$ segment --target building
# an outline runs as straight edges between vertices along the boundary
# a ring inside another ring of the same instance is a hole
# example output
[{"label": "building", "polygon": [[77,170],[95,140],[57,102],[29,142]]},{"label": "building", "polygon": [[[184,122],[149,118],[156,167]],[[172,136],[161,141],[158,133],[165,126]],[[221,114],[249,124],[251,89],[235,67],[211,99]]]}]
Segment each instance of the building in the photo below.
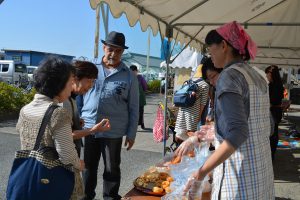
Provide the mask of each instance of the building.
[{"label": "building", "polygon": [[[34,66],[38,66],[41,61],[48,56],[57,56],[62,58],[68,61],[72,61],[73,58],[75,58],[74,56],[58,54],[43,52],[28,50],[20,50],[6,49],[2,49],[4,52],[5,57],[4,55],[5,60],[13,60],[16,62],[24,63],[25,65]],[[0,56],[1,58],[1,53]]]},{"label": "building", "polygon": [[5,53],[0,51],[0,60],[4,60],[5,58]]},{"label": "building", "polygon": [[149,56],[149,65],[148,74],[147,71],[147,55],[140,54],[136,53],[127,52],[122,55],[122,60],[128,67],[131,65],[135,65],[137,66],[139,71],[143,74],[146,79],[150,80],[157,79],[158,77],[159,72],[161,72],[160,64],[163,60],[159,57]]}]

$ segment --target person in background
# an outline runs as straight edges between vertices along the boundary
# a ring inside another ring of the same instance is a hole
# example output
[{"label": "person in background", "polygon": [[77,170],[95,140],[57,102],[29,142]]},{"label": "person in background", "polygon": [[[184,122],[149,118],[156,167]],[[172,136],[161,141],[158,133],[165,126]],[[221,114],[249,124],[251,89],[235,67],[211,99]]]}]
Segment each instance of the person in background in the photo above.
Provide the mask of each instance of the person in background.
[{"label": "person in background", "polygon": [[[18,121],[16,127],[21,139],[21,150],[33,150],[43,117],[48,107],[52,105],[56,105],[67,100],[71,94],[73,78],[74,67],[68,62],[56,57],[49,57],[41,63],[41,64],[34,74],[34,87],[37,92],[34,97],[33,101],[28,104],[21,109]],[[84,169],[84,162],[80,160],[76,152],[75,146],[73,142],[71,125],[72,121],[71,117],[66,109],[62,107],[58,107],[54,111],[41,141],[41,145],[54,147],[58,154],[60,161],[64,164],[73,166],[75,175],[75,181],[74,190],[71,199],[80,199],[83,194],[83,187],[81,177],[79,172]]]},{"label": "person in background", "polygon": [[[188,181],[184,190],[185,194],[194,186],[195,180],[203,180],[206,175],[213,170],[213,181],[214,185],[211,199],[274,199],[274,178],[269,138],[271,128],[270,119],[270,108],[267,81],[251,67],[246,63],[250,58],[254,60],[257,50],[256,45],[245,31],[238,23],[234,21],[209,32],[204,40],[208,46],[211,57],[215,67],[223,69],[217,81],[215,96],[215,143],[216,149],[199,170],[192,175]],[[182,155],[191,144],[201,142],[197,136],[193,136],[180,145],[175,154]]]},{"label": "person in background", "polygon": [[276,151],[278,143],[279,138],[278,137],[278,128],[279,124],[281,121],[283,113],[282,106],[282,100],[284,96],[284,89],[281,77],[280,76],[279,69],[276,65],[271,65],[265,69],[266,76],[269,82],[269,93],[270,105],[270,109],[274,122],[274,131],[272,135],[270,137],[270,142],[272,157],[273,162],[274,160]]},{"label": "person in background", "polygon": [[129,151],[134,143],[136,135],[138,123],[139,105],[138,84],[137,78],[125,64],[121,60],[121,56],[126,48],[125,43],[125,37],[123,33],[113,31],[109,33],[105,41],[102,39],[104,55],[101,64],[97,65],[98,69],[98,77],[94,85],[83,97],[83,105],[79,105],[81,117],[85,122],[83,129],[88,129],[93,127],[103,119],[109,118],[111,128],[109,131],[99,132],[93,135],[89,135],[85,137],[84,150],[84,160],[86,164],[86,169],[83,174],[85,186],[85,200],[94,199],[97,182],[97,174],[100,158],[102,155],[104,163],[103,184],[103,192],[102,196],[104,200],[118,200],[122,197],[118,194],[120,185],[121,177],[120,162],[121,164],[121,151],[123,136],[126,136],[125,145]]},{"label": "person in background", "polygon": [[139,84],[139,118],[138,125],[141,125],[141,128],[144,129],[145,129],[144,122],[144,107],[146,104],[146,99],[145,92],[147,89],[147,83],[143,76],[139,74],[138,75],[138,71],[137,66],[133,65],[131,65],[130,68],[134,73],[137,77]]},{"label": "person in background", "polygon": [[178,113],[177,116],[175,128],[176,136],[176,140],[179,144],[180,143],[185,140],[189,137],[189,132],[194,132],[197,130],[197,126],[201,121],[201,117],[205,107],[208,101],[208,93],[209,87],[207,83],[203,80],[202,79],[198,80],[192,80],[197,82],[198,88],[195,95],[196,95],[196,101],[193,106],[189,107],[179,107]]},{"label": "person in background", "polygon": [[160,93],[163,94],[164,94],[165,90],[165,85],[166,81],[164,76],[161,80],[160,85]]},{"label": "person in background", "polygon": [[72,117],[72,124],[73,138],[79,158],[82,144],[81,138],[94,133],[99,132],[108,131],[110,128],[110,124],[108,119],[104,119],[91,128],[87,129],[82,129],[83,122],[85,121],[81,121],[79,115],[77,105],[75,99],[77,95],[82,95],[86,93],[94,84],[95,79],[96,79],[98,74],[98,70],[96,66],[92,63],[87,61],[75,61],[73,65],[74,65],[75,69],[74,74],[74,80],[72,85],[72,89],[71,96],[63,103],[63,107],[67,109],[70,113]]},{"label": "person in background", "polygon": [[209,108],[208,113],[206,117],[206,121],[211,122],[209,121],[213,121],[214,117],[214,100],[216,84],[220,74],[222,70],[222,68],[216,68],[213,63],[210,57],[204,57],[201,61],[202,64],[203,62],[202,71],[202,77],[204,81],[206,81],[209,85]]}]

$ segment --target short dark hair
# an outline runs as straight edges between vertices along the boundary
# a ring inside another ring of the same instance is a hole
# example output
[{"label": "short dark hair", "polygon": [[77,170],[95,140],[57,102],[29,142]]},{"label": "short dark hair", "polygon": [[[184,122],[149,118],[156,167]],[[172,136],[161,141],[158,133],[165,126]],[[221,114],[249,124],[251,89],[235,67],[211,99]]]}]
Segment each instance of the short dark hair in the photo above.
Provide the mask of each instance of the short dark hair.
[{"label": "short dark hair", "polygon": [[135,65],[131,65],[130,68],[130,70],[134,71],[138,71],[137,66]]},{"label": "short dark hair", "polygon": [[204,56],[201,61],[202,67],[201,69],[203,81],[204,79],[206,82],[207,78],[207,72],[208,70],[215,71],[219,73],[222,73],[220,72],[224,69],[220,68],[216,68],[213,63],[211,59],[211,57]]},{"label": "short dark hair", "polygon": [[250,60],[250,56],[249,52],[247,48],[248,43],[247,42],[244,48],[246,53],[244,54],[246,55],[241,55],[237,49],[235,48],[227,41],[215,30],[211,30],[207,35],[205,39],[205,43],[208,45],[216,44],[220,44],[223,40],[232,48],[232,52],[233,56],[242,56],[244,61]]},{"label": "short dark hair", "polygon": [[75,61],[73,65],[74,65],[75,69],[75,73],[74,74],[77,79],[80,80],[84,78],[92,79],[96,79],[98,76],[98,70],[95,64],[92,63],[87,61],[83,61],[77,60],[79,61]]},{"label": "short dark hair", "polygon": [[52,99],[60,93],[65,87],[70,77],[74,72],[74,68],[72,64],[69,62],[61,58],[55,56],[51,56],[42,61],[37,70],[35,70],[34,75],[34,86],[38,93],[45,95]]}]

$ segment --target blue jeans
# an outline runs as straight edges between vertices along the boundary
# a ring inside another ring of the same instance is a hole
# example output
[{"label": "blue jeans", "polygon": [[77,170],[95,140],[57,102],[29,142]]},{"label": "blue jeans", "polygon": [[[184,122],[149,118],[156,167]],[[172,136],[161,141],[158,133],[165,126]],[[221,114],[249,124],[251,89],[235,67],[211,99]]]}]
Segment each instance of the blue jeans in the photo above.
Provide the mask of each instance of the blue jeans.
[{"label": "blue jeans", "polygon": [[94,198],[96,194],[95,190],[97,183],[97,174],[99,162],[101,155],[102,155],[104,163],[103,184],[103,200],[118,200],[122,198],[118,193],[120,185],[121,173],[120,169],[121,155],[122,138],[96,138],[92,135],[85,137],[84,154],[84,160],[86,169],[83,174],[83,176],[85,187],[85,200],[89,200]]}]

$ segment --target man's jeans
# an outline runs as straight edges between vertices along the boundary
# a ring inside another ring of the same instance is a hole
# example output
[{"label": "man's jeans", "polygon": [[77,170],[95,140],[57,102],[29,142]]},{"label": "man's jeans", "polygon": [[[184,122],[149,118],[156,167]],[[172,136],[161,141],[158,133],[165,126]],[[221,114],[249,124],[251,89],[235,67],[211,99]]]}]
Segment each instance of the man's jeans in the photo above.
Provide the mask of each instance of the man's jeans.
[{"label": "man's jeans", "polygon": [[118,200],[121,198],[118,194],[119,189],[120,185],[121,174],[120,170],[122,138],[96,138],[92,135],[90,135],[85,137],[84,154],[84,160],[86,169],[83,174],[83,176],[85,187],[85,200],[93,199],[96,195],[95,190],[97,183],[97,174],[98,166],[101,155],[102,155],[104,162],[103,185],[103,200]]}]

